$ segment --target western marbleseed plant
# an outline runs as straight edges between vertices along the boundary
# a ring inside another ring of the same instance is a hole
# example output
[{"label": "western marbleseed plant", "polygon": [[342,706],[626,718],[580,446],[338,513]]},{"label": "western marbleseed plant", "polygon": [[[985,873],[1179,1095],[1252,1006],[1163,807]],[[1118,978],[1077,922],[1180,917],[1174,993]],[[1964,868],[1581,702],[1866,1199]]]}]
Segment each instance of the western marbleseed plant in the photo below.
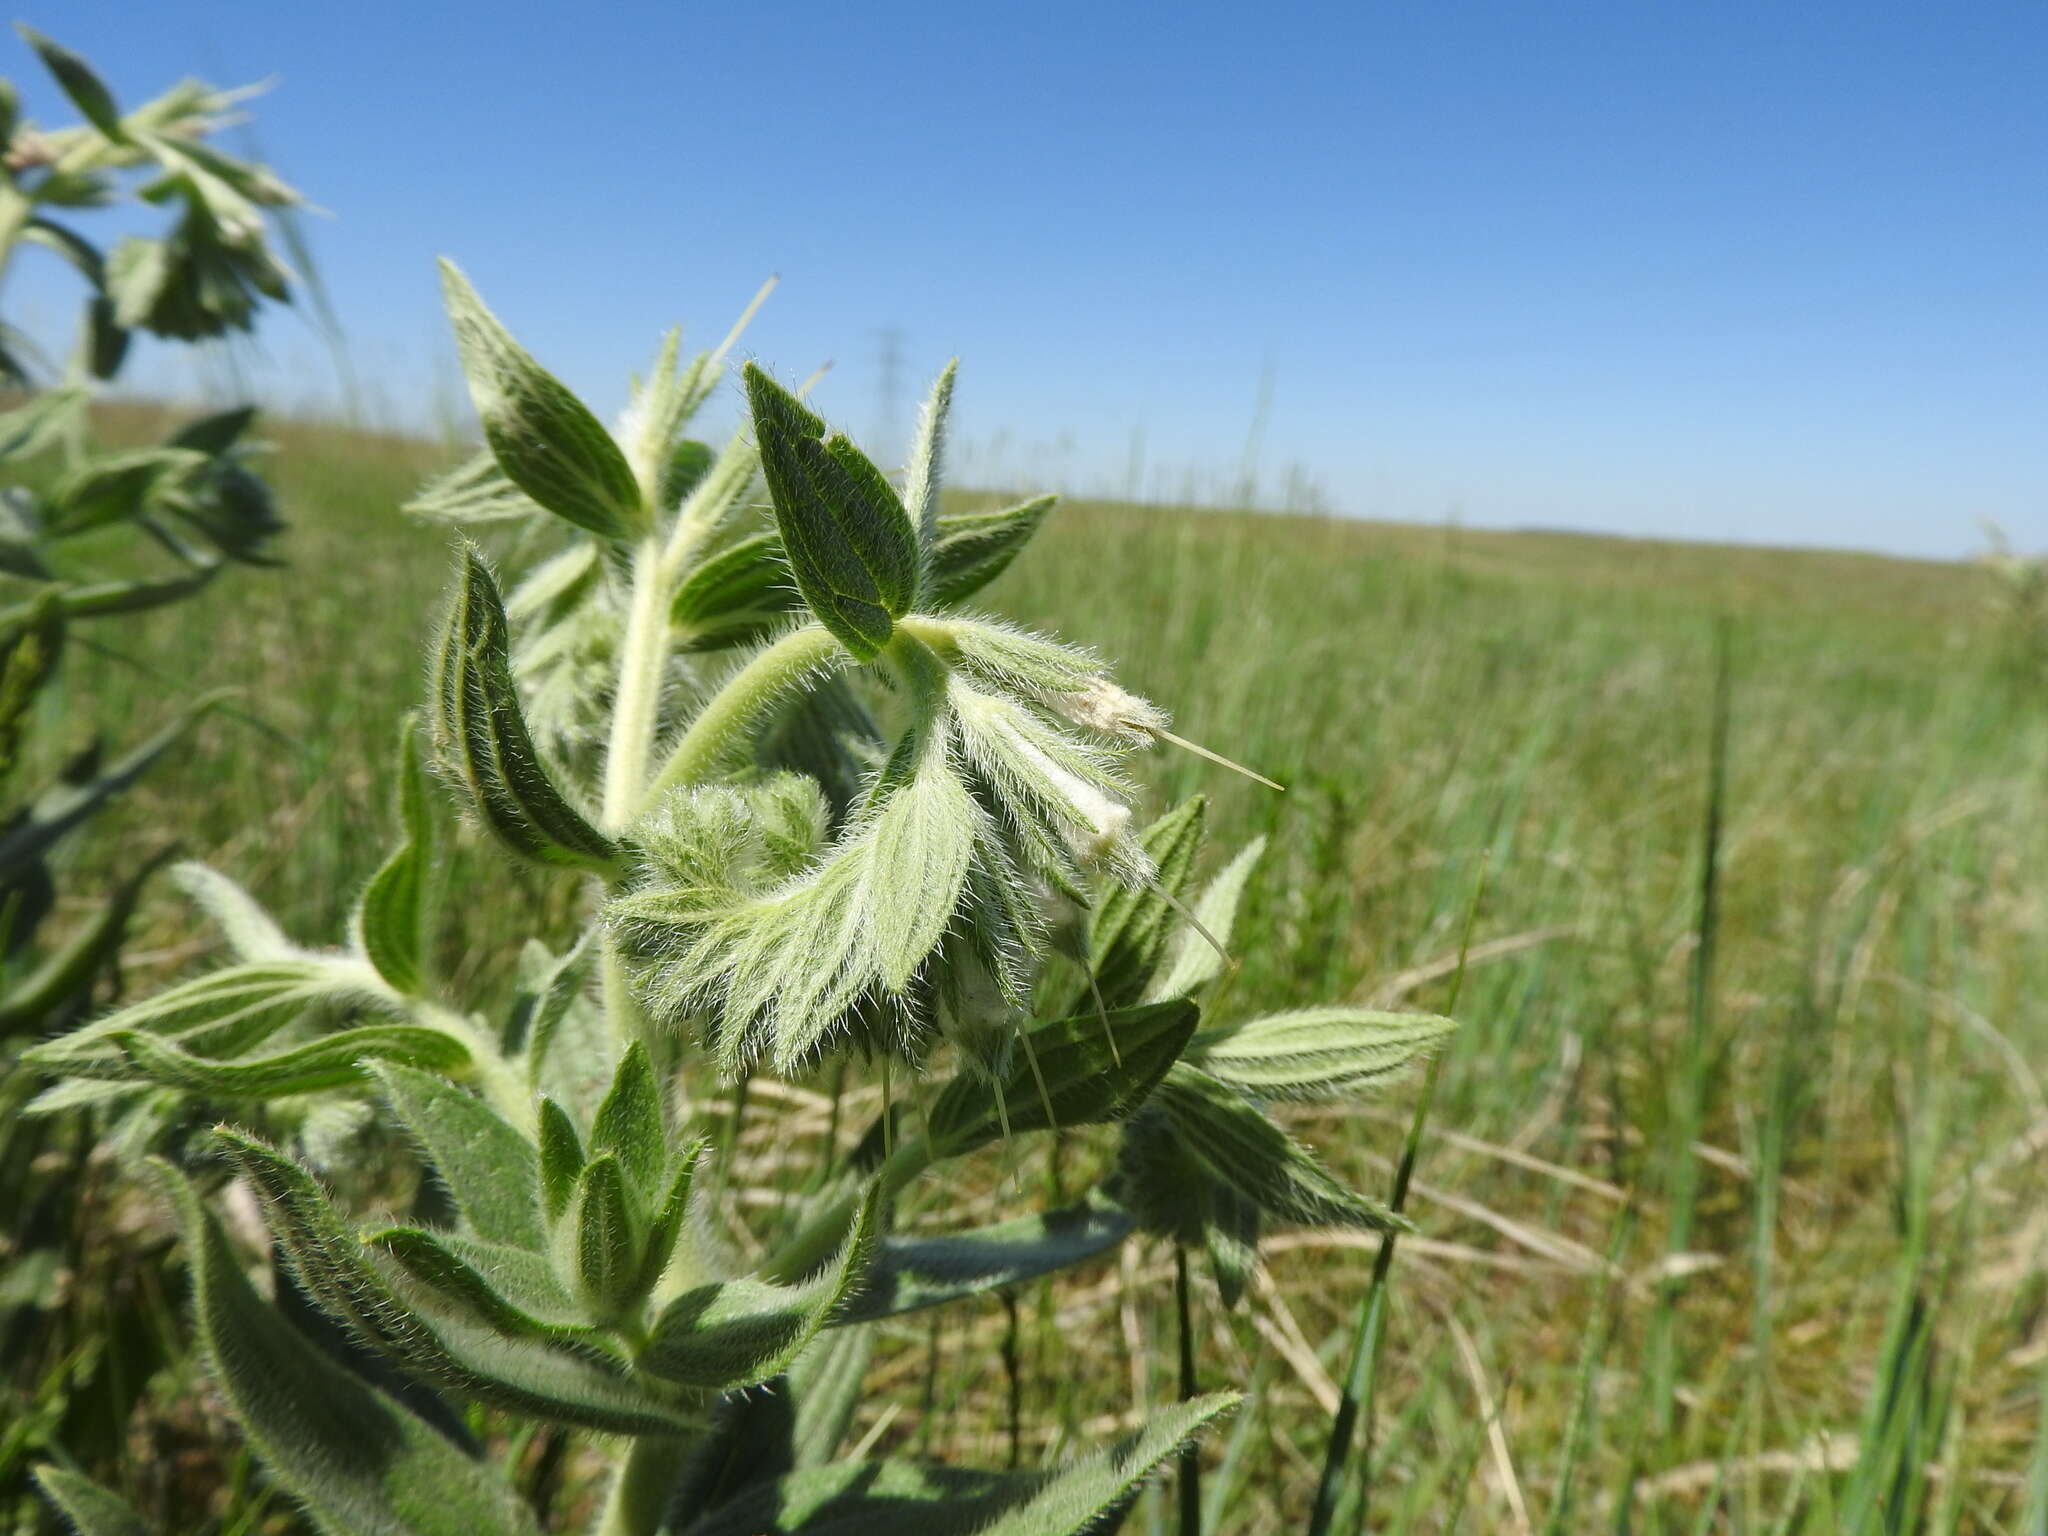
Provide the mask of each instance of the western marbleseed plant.
[{"label": "western marbleseed plant", "polygon": [[[420,724],[401,741],[400,842],[363,892],[343,948],[301,947],[223,875],[188,865],[181,878],[222,927],[235,961],[38,1047],[53,1099],[173,1091],[228,1111],[205,1154],[154,1164],[182,1223],[200,1337],[256,1452],[323,1531],[477,1535],[543,1528],[463,1406],[586,1434],[615,1464],[595,1529],[607,1536],[906,1530],[1046,1536],[1106,1528],[1150,1476],[1236,1400],[1194,1391],[1119,1442],[1045,1470],[984,1471],[842,1456],[879,1319],[972,1297],[1095,1258],[1144,1229],[1184,1255],[1206,1249],[1226,1304],[1239,1297],[1271,1223],[1401,1229],[1399,1215],[1340,1186],[1260,1106],[1369,1088],[1442,1041],[1448,1020],[1331,1008],[1253,1019],[1204,1017],[1256,847],[1201,882],[1202,800],[1139,827],[1125,763],[1169,736],[1167,717],[1082,651],[975,614],[968,605],[1030,540],[1051,499],[984,514],[944,511],[939,493],[953,370],[936,382],[901,486],[760,368],[743,370],[750,422],[719,450],[686,436],[733,343],[682,364],[674,334],[610,431],[517,345],[452,266],[445,292],[486,448],[417,498],[416,513],[469,524],[515,524],[526,567],[507,591],[478,547],[461,547]],[[493,1019],[450,994],[438,961],[452,937],[438,871],[447,799],[514,858],[588,886],[587,924],[564,950],[527,943],[510,1012]],[[714,1096],[759,1075],[843,1085],[850,1070],[879,1086],[883,1110],[850,1153],[828,1146],[743,1265],[709,1195],[747,1175]],[[897,1207],[919,1179],[966,1181],[982,1149],[1101,1124],[1122,1137],[1102,1186],[1073,1204],[966,1231],[897,1230]],[[337,1125],[375,1114],[400,1127],[430,1174],[413,1221],[359,1223],[329,1189],[363,1182]],[[231,1175],[259,1193],[291,1286],[346,1334],[323,1346],[251,1287],[206,1194]],[[51,1473],[50,1493],[89,1533],[122,1529],[105,1492]]]}]

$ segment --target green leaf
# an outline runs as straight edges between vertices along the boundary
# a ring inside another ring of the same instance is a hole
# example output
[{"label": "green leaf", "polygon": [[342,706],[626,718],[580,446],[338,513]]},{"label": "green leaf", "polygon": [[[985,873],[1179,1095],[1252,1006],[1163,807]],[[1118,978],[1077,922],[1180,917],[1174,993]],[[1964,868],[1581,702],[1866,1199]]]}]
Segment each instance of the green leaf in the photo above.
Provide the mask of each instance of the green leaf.
[{"label": "green leaf", "polygon": [[209,457],[217,457],[227,452],[241,440],[254,420],[258,410],[253,404],[226,410],[196,419],[179,428],[168,441],[169,446],[197,451]]},{"label": "green leaf", "polygon": [[110,1069],[92,1075],[150,1082],[195,1094],[232,1099],[266,1099],[339,1087],[365,1080],[371,1062],[398,1063],[450,1072],[467,1067],[471,1057],[463,1042],[435,1027],[384,1023],[341,1031],[268,1056],[222,1060],[203,1057],[156,1036],[138,1031],[115,1031],[107,1039],[127,1056],[129,1070],[123,1074]]},{"label": "green leaf", "polygon": [[636,1378],[622,1362],[595,1348],[565,1340],[509,1337],[483,1325],[415,1308],[402,1296],[385,1270],[372,1264],[363,1245],[307,1171],[260,1142],[224,1129],[215,1133],[266,1203],[266,1217],[306,1293],[366,1346],[388,1357],[411,1374],[454,1393],[531,1416],[625,1434],[675,1434],[696,1428],[695,1419],[665,1392]]},{"label": "green leaf", "polygon": [[643,1045],[635,1040],[619,1061],[611,1090],[599,1106],[591,1128],[592,1155],[614,1153],[636,1191],[651,1192],[662,1182],[668,1160],[661,1091]]},{"label": "green leaf", "polygon": [[783,1371],[847,1301],[861,1281],[874,1255],[879,1220],[880,1198],[869,1195],[843,1245],[817,1274],[790,1286],[748,1276],[696,1286],[683,1292],[665,1307],[636,1363],[642,1370],[694,1388],[722,1390],[761,1383]]},{"label": "green leaf", "polygon": [[372,877],[356,904],[352,922],[356,945],[398,993],[415,997],[422,992],[430,958],[430,888],[434,854],[434,833],[429,782],[421,758],[415,721],[409,715],[401,727],[398,776],[399,818],[405,834],[403,842]]},{"label": "green leaf", "polygon": [[813,613],[859,660],[871,659],[890,638],[894,619],[908,612],[915,596],[919,564],[917,540],[908,514],[883,475],[843,437],[824,438],[824,423],[751,362],[744,371],[758,446],[783,543],[800,590]]},{"label": "green leaf", "polygon": [[444,259],[441,264],[444,297],[471,397],[492,452],[506,476],[539,506],[601,537],[622,541],[639,531],[646,517],[641,489],[622,450],[601,422],[564,386],[524,351],[489,311],[459,269]]},{"label": "green leaf", "polygon": [[946,1303],[1009,1286],[1082,1263],[1115,1248],[1136,1226],[1129,1213],[1097,1195],[1079,1204],[975,1229],[926,1237],[884,1237],[865,1283],[835,1322],[868,1321]]},{"label": "green leaf", "polygon": [[481,1239],[542,1252],[546,1246],[546,1232],[538,1203],[538,1154],[535,1145],[477,1097],[436,1076],[401,1066],[383,1066],[377,1070],[391,1106],[413,1137],[472,1231]]},{"label": "green leaf", "polygon": [[151,1536],[149,1526],[125,1501],[83,1476],[54,1466],[45,1465],[36,1470],[35,1477],[43,1492],[71,1524],[79,1536]]},{"label": "green leaf", "polygon": [[118,106],[111,92],[83,58],[23,24],[17,23],[17,31],[37,53],[66,96],[91,125],[108,140],[118,144],[127,143]]},{"label": "green leaf", "polygon": [[1183,1063],[1173,1067],[1153,1099],[1185,1149],[1212,1178],[1236,1191],[1273,1219],[1303,1226],[1353,1228],[1384,1232],[1413,1231],[1412,1224],[1383,1205],[1340,1186],[1306,1150],[1231,1087]]},{"label": "green leaf", "polygon": [[248,964],[259,965],[306,960],[338,973],[339,967],[299,950],[257,900],[232,878],[198,861],[185,861],[175,868],[172,876],[187,898],[200,907],[217,927],[238,960]]},{"label": "green leaf", "polygon": [[625,1317],[644,1294],[639,1285],[645,1268],[642,1225],[618,1157],[608,1152],[595,1155],[582,1169],[563,1224],[569,1265],[577,1296],[593,1317],[607,1320]]},{"label": "green leaf", "polygon": [[943,514],[938,517],[935,538],[929,553],[929,601],[937,607],[957,606],[999,576],[1026,546],[1057,502],[1057,496],[1045,495],[1005,509],[984,512]]},{"label": "green leaf", "polygon": [[542,1098],[539,1105],[539,1178],[546,1220],[553,1222],[567,1208],[585,1161],[583,1151],[575,1125],[565,1110],[554,1099]]},{"label": "green leaf", "polygon": [[73,384],[38,392],[20,406],[0,414],[0,461],[31,456],[64,437],[83,412],[91,395],[86,386]]},{"label": "green leaf", "polygon": [[650,1293],[658,1285],[675,1255],[683,1231],[697,1164],[709,1141],[700,1138],[685,1145],[674,1165],[667,1191],[656,1208],[648,1227],[638,1291],[642,1295]]},{"label": "green leaf", "polygon": [[[535,516],[544,510],[508,478],[491,449],[485,448],[450,470],[429,480],[401,508],[412,516],[458,525],[488,523]],[[585,545],[588,550],[599,546]]]},{"label": "green leaf", "polygon": [[388,1253],[413,1276],[500,1333],[548,1338],[572,1337],[590,1332],[590,1320],[560,1284],[548,1259],[530,1251],[412,1227],[391,1227],[365,1233],[362,1240]]},{"label": "green leaf", "polygon": [[95,456],[70,468],[51,491],[56,513],[51,522],[52,536],[65,537],[134,518],[144,512],[164,485],[185,479],[207,462],[205,456],[191,449],[157,447]]},{"label": "green leaf", "polygon": [[1044,1471],[1000,1473],[964,1470],[894,1461],[837,1463],[798,1472],[750,1490],[704,1518],[683,1526],[677,1536],[905,1536],[1073,1536],[1109,1530],[1155,1470],[1211,1422],[1238,1406],[1237,1394],[1223,1393],[1196,1398],[1160,1413],[1141,1430],[1102,1450]]},{"label": "green leaf", "polygon": [[705,651],[752,643],[772,633],[801,602],[778,535],[763,533],[741,540],[698,565],[680,585],[671,604],[671,623],[682,632],[680,644],[689,651]]},{"label": "green leaf", "polygon": [[231,967],[195,978],[26,1051],[23,1059],[53,1073],[117,1080],[134,1077],[127,1055],[114,1043],[116,1034],[144,1034],[161,1041],[173,1041],[183,1050],[218,1060],[245,1054],[287,1024],[313,1009],[393,1006],[374,976],[358,965],[310,956]]},{"label": "green leaf", "polygon": [[154,1163],[176,1211],[191,1267],[197,1331],[215,1367],[216,1381],[269,1472],[301,1502],[329,1536],[375,1531],[414,1536],[538,1536],[538,1528],[519,1493],[492,1468],[465,1455],[446,1438],[336,1364],[257,1295],[244,1277],[220,1228],[182,1174],[162,1161]]},{"label": "green leaf", "polygon": [[873,960],[883,985],[900,994],[925,964],[956,917],[983,817],[954,765],[950,750],[951,733],[943,720],[926,720],[906,737],[898,761],[884,771],[878,793],[883,796],[872,826],[873,849],[867,864],[862,894],[856,899],[870,921]]},{"label": "green leaf", "polygon": [[1381,1085],[1441,1045],[1457,1027],[1454,1020],[1434,1015],[1330,1006],[1266,1016],[1196,1037],[1187,1059],[1213,1077],[1261,1098],[1318,1099],[1338,1096]]},{"label": "green leaf", "polygon": [[1176,931],[1144,996],[1147,1002],[1190,996],[1220,976],[1225,961],[1217,946],[1229,946],[1239,905],[1250,875],[1266,845],[1263,836],[1245,847],[1206,887],[1194,908],[1194,915],[1210,938],[1185,923]]},{"label": "green leaf", "polygon": [[1090,922],[1089,947],[1097,988],[1106,1006],[1119,1007],[1136,1002],[1145,993],[1179,917],[1174,904],[1186,895],[1202,840],[1207,807],[1206,798],[1197,794],[1151,824],[1142,836],[1143,847],[1158,869],[1154,881],[1144,886],[1126,886],[1112,883],[1099,899]]},{"label": "green leaf", "polygon": [[930,1135],[937,1156],[957,1156],[1000,1137],[1006,1120],[1011,1132],[1059,1128],[1122,1119],[1144,1100],[1178,1058],[1194,1033],[1199,1013],[1192,1003],[1181,1000],[1114,1010],[1106,1016],[1090,1013],[1040,1025],[1022,1037],[1016,1061],[999,1082],[967,1074],[952,1079],[929,1114]]},{"label": "green leaf", "polygon": [[497,586],[474,549],[464,551],[431,682],[436,704],[436,750],[441,759],[459,778],[483,823],[508,850],[540,864],[611,873],[619,855],[615,845],[592,827],[555,786],[528,731],[510,671],[507,624]]},{"label": "green leaf", "polygon": [[941,494],[948,423],[958,367],[956,359],[949,361],[935,381],[925,403],[906,473],[904,504],[927,559],[938,542]]}]

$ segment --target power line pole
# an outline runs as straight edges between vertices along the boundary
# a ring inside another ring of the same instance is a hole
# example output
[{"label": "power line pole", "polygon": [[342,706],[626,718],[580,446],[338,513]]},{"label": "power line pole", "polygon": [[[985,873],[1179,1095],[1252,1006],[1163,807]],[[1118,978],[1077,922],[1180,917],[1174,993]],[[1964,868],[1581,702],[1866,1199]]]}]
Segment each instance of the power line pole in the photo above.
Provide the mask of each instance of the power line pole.
[{"label": "power line pole", "polygon": [[877,361],[874,445],[877,456],[887,465],[896,465],[902,458],[900,428],[902,406],[903,332],[897,327],[885,327],[878,332],[879,351]]}]

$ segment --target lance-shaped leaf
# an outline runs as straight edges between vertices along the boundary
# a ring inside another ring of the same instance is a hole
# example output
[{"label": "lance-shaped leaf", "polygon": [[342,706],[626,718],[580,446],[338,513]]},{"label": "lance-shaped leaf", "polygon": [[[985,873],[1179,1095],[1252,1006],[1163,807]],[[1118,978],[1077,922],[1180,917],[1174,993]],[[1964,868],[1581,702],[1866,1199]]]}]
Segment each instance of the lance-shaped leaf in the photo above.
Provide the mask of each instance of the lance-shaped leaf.
[{"label": "lance-shaped leaf", "polygon": [[116,1031],[107,1038],[127,1057],[127,1073],[110,1068],[93,1072],[94,1076],[148,1082],[194,1094],[227,1099],[266,1099],[341,1087],[366,1080],[370,1062],[404,1063],[409,1067],[456,1073],[470,1064],[467,1045],[442,1030],[428,1026],[387,1023],[340,1031],[290,1049],[258,1057],[210,1058],[193,1053],[172,1042],[140,1031]]},{"label": "lance-shaped leaf", "polygon": [[585,1162],[583,1149],[574,1123],[566,1111],[553,1099],[543,1097],[539,1106],[538,1169],[544,1214],[548,1222],[556,1220],[567,1206]]},{"label": "lance-shaped leaf", "polygon": [[697,1286],[683,1292],[664,1308],[635,1363],[644,1371],[698,1389],[722,1390],[761,1383],[783,1371],[822,1328],[838,1314],[859,1286],[873,1258],[879,1223],[880,1196],[870,1193],[839,1251],[815,1274],[790,1286],[747,1276]]},{"label": "lance-shaped leaf", "polygon": [[1257,1107],[1227,1085],[1183,1063],[1173,1067],[1153,1099],[1183,1147],[1213,1179],[1232,1188],[1275,1220],[1310,1227],[1345,1227],[1385,1232],[1413,1230],[1410,1222],[1378,1202],[1352,1192],[1336,1182],[1306,1148],[1295,1142]]},{"label": "lance-shaped leaf", "polygon": [[1131,1214],[1098,1195],[1079,1204],[970,1230],[932,1236],[883,1238],[864,1285],[837,1321],[867,1321],[964,1299],[1071,1267],[1109,1251],[1124,1240],[1136,1226]]},{"label": "lance-shaped leaf", "polygon": [[955,358],[940,373],[926,399],[905,477],[904,503],[923,550],[928,557],[938,538],[939,507],[943,483],[945,447],[958,364]]},{"label": "lance-shaped leaf", "polygon": [[1099,899],[1089,926],[1089,950],[1098,991],[1107,1006],[1123,1006],[1138,1001],[1151,981],[1179,917],[1175,906],[1189,890],[1194,862],[1201,846],[1208,801],[1197,794],[1151,824],[1142,835],[1142,845],[1158,870],[1153,882],[1138,886],[1111,884]]},{"label": "lance-shaped leaf", "polygon": [[436,709],[436,748],[441,761],[459,778],[484,825],[511,851],[540,864],[609,872],[618,856],[614,845],[587,822],[554,785],[527,728],[509,668],[507,623],[496,583],[474,549],[465,551],[444,628],[432,682]]},{"label": "lance-shaped leaf", "polygon": [[[511,520],[541,514],[542,508],[508,478],[489,447],[425,483],[401,508],[412,516],[459,525]],[[585,543],[581,548],[589,550],[599,547]]]},{"label": "lance-shaped leaf", "polygon": [[361,964],[306,956],[231,967],[195,978],[27,1051],[24,1058],[43,1069],[65,1075],[119,1080],[133,1077],[127,1054],[113,1038],[122,1034],[145,1035],[217,1061],[245,1054],[280,1029],[312,1009],[369,1007],[391,1012],[397,1004]]},{"label": "lance-shaped leaf", "polygon": [[415,1278],[504,1334],[551,1338],[577,1337],[592,1332],[589,1316],[563,1288],[548,1258],[527,1250],[414,1227],[391,1227],[365,1233],[362,1239],[389,1254]]},{"label": "lance-shaped leaf", "polygon": [[639,1282],[645,1270],[642,1221],[618,1158],[609,1152],[590,1159],[581,1172],[561,1227],[561,1242],[576,1295],[591,1316],[606,1321],[625,1317],[643,1295]]},{"label": "lance-shaped leaf", "polygon": [[429,784],[422,761],[415,723],[409,716],[401,728],[398,774],[398,810],[404,841],[371,878],[357,903],[352,922],[356,943],[387,983],[404,995],[420,994],[430,961],[431,883],[434,855],[434,832]]},{"label": "lance-shaped leaf", "polygon": [[1155,1470],[1206,1426],[1238,1405],[1237,1395],[1222,1393],[1196,1398],[1160,1413],[1141,1430],[1100,1451],[1055,1468],[1033,1472],[982,1472],[897,1461],[837,1463],[795,1473],[749,1490],[706,1517],[680,1527],[679,1536],[897,1536],[913,1530],[919,1536],[1073,1536],[1110,1529]]},{"label": "lance-shaped leaf", "polygon": [[175,1207],[191,1267],[196,1330],[215,1368],[217,1382],[269,1472],[302,1503],[322,1530],[402,1533],[406,1536],[538,1536],[538,1528],[519,1493],[491,1466],[463,1454],[449,1440],[335,1363],[257,1295],[243,1275],[219,1226],[185,1178],[165,1162],[156,1168]]},{"label": "lance-shaped leaf", "polygon": [[859,660],[871,659],[890,638],[894,619],[907,613],[915,597],[919,565],[917,539],[909,515],[885,477],[843,436],[826,437],[823,421],[751,363],[744,370],[756,436],[783,543],[800,590],[813,613]]},{"label": "lance-shaped leaf", "polygon": [[386,1096],[472,1231],[484,1240],[542,1252],[546,1245],[546,1231],[538,1203],[538,1154],[534,1143],[502,1118],[481,1099],[435,1075],[401,1066],[382,1066],[378,1071]]},{"label": "lance-shaped leaf", "polygon": [[539,506],[599,536],[616,540],[632,536],[645,519],[642,491],[623,452],[604,425],[564,386],[522,349],[483,303],[462,273],[451,262],[441,261],[444,297],[468,386],[486,438],[504,475]]},{"label": "lance-shaped leaf", "polygon": [[801,602],[778,535],[763,533],[743,539],[701,563],[680,584],[671,605],[671,622],[680,633],[679,644],[688,651],[706,651],[752,643],[772,633]]},{"label": "lance-shaped leaf", "polygon": [[70,101],[94,128],[111,142],[127,142],[118,106],[110,90],[82,57],[22,23],[16,28],[35,51]]},{"label": "lance-shaped leaf", "polygon": [[43,1492],[71,1524],[78,1536],[152,1536],[149,1526],[126,1501],[81,1475],[53,1466],[44,1466],[37,1469],[35,1477]]},{"label": "lance-shaped leaf", "polygon": [[1176,1001],[1076,1016],[1038,1026],[1022,1037],[1010,1071],[999,1080],[964,1074],[951,1080],[928,1115],[932,1146],[939,1157],[956,1156],[996,1139],[1005,1132],[1063,1128],[1124,1118],[1146,1098],[1185,1049],[1195,1030],[1199,1011],[1188,1001]]},{"label": "lance-shaped leaf", "polygon": [[937,519],[936,536],[928,554],[928,600],[937,607],[953,606],[966,600],[1001,574],[1030,541],[1058,501],[1055,495],[1046,495],[1003,509],[969,513],[941,513]]},{"label": "lance-shaped leaf", "polygon": [[613,1153],[637,1192],[650,1196],[662,1180],[669,1163],[661,1091],[644,1046],[637,1041],[630,1045],[616,1067],[612,1088],[598,1108],[592,1124],[590,1143],[593,1154]]},{"label": "lance-shaped leaf", "polygon": [[1441,1045],[1457,1027],[1454,1020],[1434,1015],[1331,1006],[1266,1016],[1196,1037],[1187,1059],[1215,1078],[1260,1098],[1319,1099],[1349,1094],[1384,1083]]},{"label": "lance-shaped leaf", "polygon": [[1175,933],[1145,993],[1145,1001],[1159,1001],[1174,997],[1191,996],[1222,973],[1224,958],[1218,947],[1228,947],[1244,889],[1266,843],[1262,836],[1245,847],[1210,882],[1194,906],[1194,916],[1208,936],[1190,924],[1183,924]]},{"label": "lance-shaped leaf", "polygon": [[527,1415],[625,1434],[675,1434],[695,1428],[696,1419],[659,1386],[639,1379],[616,1357],[569,1340],[508,1337],[482,1320],[461,1319],[417,1307],[395,1287],[392,1274],[372,1262],[363,1244],[304,1168],[258,1141],[223,1129],[217,1136],[266,1203],[266,1218],[307,1295],[359,1340],[415,1376],[451,1392]]}]

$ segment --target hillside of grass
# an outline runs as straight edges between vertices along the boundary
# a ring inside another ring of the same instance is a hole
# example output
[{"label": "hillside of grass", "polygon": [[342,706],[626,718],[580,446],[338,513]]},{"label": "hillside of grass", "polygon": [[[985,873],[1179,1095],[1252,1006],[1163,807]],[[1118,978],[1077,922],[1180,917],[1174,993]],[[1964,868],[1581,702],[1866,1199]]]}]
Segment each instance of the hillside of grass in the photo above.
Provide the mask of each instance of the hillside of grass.
[{"label": "hillside of grass", "polygon": [[[1154,810],[1199,790],[1213,798],[1211,868],[1253,835],[1268,837],[1217,1009],[1247,1014],[1340,999],[1445,1009],[1469,915],[1471,953],[1412,1204],[1420,1236],[1400,1249],[1378,1402],[1372,1506],[1347,1515],[1370,1530],[1665,1529],[1863,1529],[1923,1478],[1941,1529],[2021,1531],[2048,1352],[2043,1286],[2048,1136],[2048,691],[2014,666],[1979,572],[1864,556],[1433,528],[1073,503],[987,596],[992,609],[1099,648],[1127,683],[1174,711],[1176,730],[1287,784],[1278,795],[1182,753],[1149,760]],[[136,738],[204,688],[237,696],[79,847],[75,892],[169,838],[248,885],[299,939],[332,940],[387,843],[390,742],[420,690],[421,656],[448,569],[449,532],[408,522],[397,505],[444,453],[417,443],[295,426],[273,432],[288,534],[281,569],[232,572],[210,599],[90,633],[69,674],[66,730],[94,720]],[[1036,1460],[1129,1420],[1175,1387],[1146,1375],[1170,1254],[1137,1246],[1115,1267],[984,1308],[906,1323],[876,1363],[875,1443],[1001,1464],[1008,1452],[1009,1346]],[[1231,1314],[1202,1292],[1210,1374],[1260,1394],[1214,1447],[1208,1493],[1229,1532],[1299,1529],[1376,1238],[1276,1235],[1266,1284]],[[568,926],[576,893],[468,846],[453,873],[476,939],[446,956],[453,982],[491,997],[524,933]],[[1293,1128],[1359,1189],[1385,1191],[1414,1083],[1360,1113],[1293,1112]],[[147,905],[131,967],[137,989],[204,960],[212,940],[164,886]],[[1725,652],[1728,728],[1715,924],[1700,922],[1717,657]],[[925,1189],[911,1205],[952,1224],[977,1214],[984,1189]],[[1057,1175],[1078,1189],[1095,1144],[1076,1137]],[[777,1192],[733,1190],[734,1233]],[[983,1188],[1048,1175],[991,1160]]]}]

